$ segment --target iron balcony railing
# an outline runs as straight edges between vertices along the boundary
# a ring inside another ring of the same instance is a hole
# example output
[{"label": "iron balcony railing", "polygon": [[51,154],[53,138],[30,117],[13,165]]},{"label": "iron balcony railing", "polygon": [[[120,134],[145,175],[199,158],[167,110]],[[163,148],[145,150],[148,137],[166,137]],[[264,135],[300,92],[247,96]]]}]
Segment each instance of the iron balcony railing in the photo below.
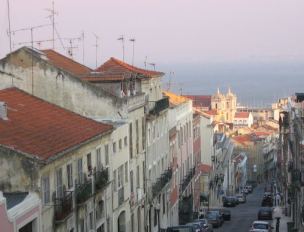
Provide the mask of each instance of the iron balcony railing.
[{"label": "iron balcony railing", "polygon": [[161,176],[161,177],[157,179],[157,180],[152,186],[152,197],[155,198],[161,191],[170,180],[171,180],[172,176],[172,168],[168,168]]},{"label": "iron balcony railing", "polygon": [[72,213],[73,207],[73,203],[72,192],[65,192],[64,196],[61,198],[55,198],[54,201],[54,211],[55,221],[56,223],[60,222],[64,220]]},{"label": "iron balcony railing", "polygon": [[181,185],[180,188],[180,197],[182,194],[185,190],[191,181],[192,179],[195,175],[195,167],[193,167],[193,168],[189,170],[187,174],[183,180]]},{"label": "iron balcony railing", "polygon": [[169,108],[169,98],[167,97],[163,97],[163,98],[155,102],[154,108],[150,111],[150,114],[156,115],[160,113],[162,111],[168,108]]},{"label": "iron balcony railing", "polygon": [[[81,204],[83,203],[91,197],[93,192],[92,185],[92,179],[87,179],[77,186],[76,187],[75,191],[76,193],[76,198],[77,204]],[[97,193],[103,190],[106,185],[107,185],[109,181],[109,177],[107,168],[103,169],[99,170],[101,171],[96,171],[93,173],[94,177],[95,189],[95,193]]]}]

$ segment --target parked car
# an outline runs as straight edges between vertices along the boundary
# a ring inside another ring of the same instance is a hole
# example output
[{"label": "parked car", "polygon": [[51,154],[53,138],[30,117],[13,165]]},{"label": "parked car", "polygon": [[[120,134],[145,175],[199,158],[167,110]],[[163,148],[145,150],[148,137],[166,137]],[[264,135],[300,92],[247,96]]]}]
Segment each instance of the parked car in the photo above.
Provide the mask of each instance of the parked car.
[{"label": "parked car", "polygon": [[273,228],[270,224],[269,222],[263,221],[254,221],[251,226],[250,232],[271,232]]},{"label": "parked car", "polygon": [[230,196],[226,196],[224,197],[223,198],[223,206],[226,207],[235,207],[236,205],[236,201],[234,197]]},{"label": "parked car", "polygon": [[193,222],[185,224],[188,225],[192,226],[195,230],[193,231],[198,232],[204,232],[204,227],[203,223],[199,222]]},{"label": "parked car", "polygon": [[238,200],[239,203],[245,203],[246,202],[246,198],[244,194],[237,194],[236,196]]},{"label": "parked car", "polygon": [[196,232],[193,226],[189,225],[181,225],[179,226],[169,227],[167,228],[167,232]]},{"label": "parked car", "polygon": [[259,209],[258,216],[258,220],[272,220],[272,208],[268,207],[263,207]]},{"label": "parked car", "polygon": [[247,185],[246,187],[249,193],[252,193],[253,189],[254,188],[250,185]]},{"label": "parked car", "polygon": [[218,214],[219,214],[221,222],[221,226],[224,222],[224,219],[223,208],[210,208],[208,212],[214,212]]},{"label": "parked car", "polygon": [[265,192],[264,195],[262,202],[262,207],[269,206],[267,207],[272,207],[273,205],[273,201],[272,194],[269,192]]},{"label": "parked car", "polygon": [[223,217],[224,220],[229,221],[231,220],[231,211],[227,209],[222,209],[222,213]]},{"label": "parked car", "polygon": [[235,205],[237,205],[241,202],[239,202],[237,197],[236,196],[232,196],[233,200],[235,201]]},{"label": "parked car", "polygon": [[246,194],[248,194],[249,193],[247,188],[243,188],[241,192],[241,193]]},{"label": "parked car", "polygon": [[212,223],[211,225],[207,219],[197,219],[192,222],[202,222],[204,225],[204,232],[213,232],[213,228]]},{"label": "parked car", "polygon": [[219,214],[214,211],[212,212],[213,211],[208,211],[206,215],[207,219],[210,224],[212,224],[213,227],[216,228],[220,227],[222,224],[221,219]]}]

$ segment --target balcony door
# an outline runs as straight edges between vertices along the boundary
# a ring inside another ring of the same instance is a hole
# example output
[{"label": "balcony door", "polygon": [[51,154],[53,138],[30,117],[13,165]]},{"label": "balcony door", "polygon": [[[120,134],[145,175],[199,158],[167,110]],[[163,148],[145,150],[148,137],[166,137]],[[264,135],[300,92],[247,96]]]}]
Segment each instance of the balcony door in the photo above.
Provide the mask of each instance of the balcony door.
[{"label": "balcony door", "polygon": [[118,225],[118,232],[126,232],[126,218],[125,211],[122,211],[119,216],[118,219],[117,223]]}]

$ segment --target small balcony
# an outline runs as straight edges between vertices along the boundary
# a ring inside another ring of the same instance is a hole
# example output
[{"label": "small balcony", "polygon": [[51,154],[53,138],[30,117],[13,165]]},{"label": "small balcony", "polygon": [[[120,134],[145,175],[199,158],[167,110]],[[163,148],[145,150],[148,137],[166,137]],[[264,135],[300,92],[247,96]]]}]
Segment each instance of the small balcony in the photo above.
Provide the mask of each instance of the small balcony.
[{"label": "small balcony", "polygon": [[98,192],[104,189],[108,183],[109,181],[109,175],[108,168],[104,168],[99,171],[97,171],[94,173],[95,177],[95,192]]},{"label": "small balcony", "polygon": [[152,197],[155,198],[161,191],[170,180],[171,180],[172,176],[172,168],[168,168],[161,176],[161,177],[157,179],[156,184],[155,182],[152,186]]},{"label": "small balcony", "polygon": [[72,212],[73,208],[73,203],[72,192],[66,192],[65,196],[61,198],[55,198],[54,201],[54,207],[55,213],[54,211],[55,222],[58,223],[65,220]]},{"label": "small balcony", "polygon": [[88,179],[81,184],[77,186],[75,190],[76,196],[76,200],[77,204],[81,204],[88,200],[92,195],[92,180],[90,179]]},{"label": "small balcony", "polygon": [[168,108],[169,108],[169,98],[167,97],[163,97],[163,98],[155,102],[154,108],[151,111],[150,109],[150,114],[155,115],[157,115],[162,111]]},{"label": "small balcony", "polygon": [[118,206],[122,205],[124,201],[124,187],[123,187],[119,189],[118,192]]},{"label": "small balcony", "polygon": [[181,185],[180,188],[180,197],[182,194],[185,190],[191,181],[192,179],[195,175],[195,167],[193,167],[193,168],[189,170],[189,171],[183,180]]}]

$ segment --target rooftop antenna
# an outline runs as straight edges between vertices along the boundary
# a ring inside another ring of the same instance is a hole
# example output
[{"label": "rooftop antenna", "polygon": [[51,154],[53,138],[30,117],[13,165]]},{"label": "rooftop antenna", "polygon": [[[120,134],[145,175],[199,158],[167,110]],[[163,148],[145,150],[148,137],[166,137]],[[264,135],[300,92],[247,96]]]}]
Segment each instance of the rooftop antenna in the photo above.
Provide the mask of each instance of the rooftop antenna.
[{"label": "rooftop antenna", "polygon": [[48,16],[50,19],[52,23],[52,48],[54,51],[55,47],[55,15],[59,15],[58,14],[55,10],[54,3],[54,1],[52,1],[52,7],[51,9],[47,8],[49,9],[45,9],[50,12],[50,15]]},{"label": "rooftop antenna", "polygon": [[122,42],[122,46],[123,58],[123,62],[125,57],[124,58],[125,54],[124,47],[124,36],[122,35],[117,39],[119,40]]},{"label": "rooftop antenna", "polygon": [[153,68],[155,72],[155,68],[156,64],[154,63],[149,63],[149,66],[150,64]]},{"label": "rooftop antenna", "polygon": [[180,96],[182,96],[183,88],[182,90],[182,86],[179,90],[180,90]]},{"label": "rooftop antenna", "polygon": [[85,62],[85,34],[83,30],[81,35],[82,39],[82,53],[83,65]]},{"label": "rooftop antenna", "polygon": [[147,62],[147,56],[145,56],[145,59],[144,64],[146,70]]},{"label": "rooftop antenna", "polygon": [[132,66],[134,66],[134,58],[135,44],[136,39],[134,38],[133,38],[128,41],[132,42],[133,46],[132,55]]},{"label": "rooftop antenna", "polygon": [[70,46],[67,47],[67,54],[73,59],[74,52],[73,50],[78,48],[78,47],[73,45],[74,41],[79,41],[77,42],[81,41],[81,37],[75,37],[71,38],[60,38],[63,40],[67,40]]},{"label": "rooftop antenna", "polygon": [[12,33],[14,33],[22,31],[30,31],[31,37],[31,57],[32,63],[31,70],[32,86],[32,94],[34,94],[34,72],[33,68],[34,64],[33,58],[34,44],[34,30],[40,28],[48,26],[50,26],[50,24],[42,24],[44,25],[39,25],[26,28],[22,28],[17,30],[12,31]]},{"label": "rooftop antenna", "polygon": [[11,26],[10,13],[10,5],[9,0],[7,0],[7,4],[8,18],[8,32],[9,40],[10,52],[12,52],[12,43],[11,32],[12,34],[11,30]]},{"label": "rooftop antenna", "polygon": [[97,69],[98,61],[98,50],[99,44],[98,46],[99,37],[95,34],[94,33],[95,39],[95,45],[94,43],[95,50],[95,66]]}]

